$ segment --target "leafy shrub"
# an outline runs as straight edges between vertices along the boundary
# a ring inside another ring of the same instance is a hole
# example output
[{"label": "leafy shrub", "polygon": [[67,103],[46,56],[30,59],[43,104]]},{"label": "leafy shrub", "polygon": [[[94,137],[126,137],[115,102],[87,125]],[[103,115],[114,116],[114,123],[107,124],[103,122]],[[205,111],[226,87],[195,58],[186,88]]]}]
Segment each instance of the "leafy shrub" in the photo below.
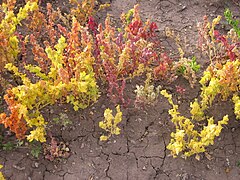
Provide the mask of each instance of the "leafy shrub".
[{"label": "leafy shrub", "polygon": [[122,120],[122,113],[120,109],[120,108],[119,104],[116,108],[117,114],[116,112],[115,118],[112,114],[112,110],[109,109],[109,108],[105,110],[104,114],[104,118],[105,118],[103,121],[99,122],[99,127],[103,129],[109,133],[109,135],[108,136],[104,135],[103,134],[100,138],[101,141],[105,141],[109,139],[112,135],[119,135],[121,129],[117,126]]},{"label": "leafy shrub", "polygon": [[140,85],[136,85],[136,90],[134,91],[136,94],[135,107],[139,108],[143,108],[147,105],[150,105],[156,103],[158,97],[160,93],[161,86],[160,85],[155,88],[154,85],[151,85],[151,73],[148,73],[147,75],[147,79],[145,80],[145,84],[144,86]]},{"label": "leafy shrub", "polygon": [[173,108],[168,111],[171,116],[171,120],[174,124],[176,128],[176,131],[171,133],[171,141],[167,147],[171,152],[174,158],[182,152],[183,157],[185,158],[197,153],[205,152],[207,146],[212,145],[214,142],[215,137],[219,136],[223,125],[228,123],[228,115],[224,116],[222,120],[221,120],[215,125],[213,117],[207,119],[208,124],[197,128],[197,123],[194,123],[200,120],[198,119],[194,119],[196,115],[195,109],[202,117],[202,112],[199,108],[197,104],[191,104],[192,109],[191,111],[193,119],[190,119],[186,117],[180,115],[178,111],[178,105],[174,104],[172,99],[172,95],[168,94],[165,89],[160,92],[163,96],[167,98],[172,107]]},{"label": "leafy shrub", "polygon": [[230,9],[226,9],[224,13],[224,15],[229,25],[231,25],[236,33],[237,33],[237,34],[240,39],[240,32],[239,21],[238,20],[234,20],[233,18],[232,11],[231,13]]},{"label": "leafy shrub", "polygon": [[7,3],[2,3],[0,6],[0,86],[4,87],[5,89],[6,85],[6,80],[2,77],[1,72],[3,72],[5,64],[10,63],[14,63],[17,59],[18,55],[20,51],[19,44],[19,40],[17,31],[17,27],[22,24],[20,23],[25,19],[26,19],[30,12],[36,11],[37,7],[37,3],[28,1],[23,8],[20,8],[18,13],[16,14],[14,13],[15,3],[16,5],[16,0],[9,0],[5,2]]},{"label": "leafy shrub", "polygon": [[[46,106],[61,102],[71,103],[76,111],[80,108],[85,108],[90,105],[91,102],[95,102],[98,97],[98,87],[96,83],[92,66],[94,59],[92,55],[90,41],[91,39],[88,38],[86,30],[80,26],[76,19],[73,19],[72,32],[67,33],[67,40],[62,35],[59,39],[58,42],[54,47],[54,49],[49,46],[45,48],[46,53],[41,55],[47,59],[42,58],[40,66],[31,65],[27,65],[24,67],[37,77],[36,82],[32,82],[26,75],[19,72],[18,68],[11,64],[6,65],[7,69],[14,72],[14,74],[22,79],[23,85],[18,86],[8,90],[5,99],[9,106],[11,113],[9,117],[4,113],[0,115],[0,122],[2,123],[12,131],[16,133],[17,138],[24,138],[28,128],[33,129],[27,137],[29,141],[36,140],[42,142],[46,141],[45,136],[46,134],[45,129],[47,122],[46,123],[40,111],[40,110]],[[78,35],[80,31],[82,36],[81,43],[78,36]],[[84,51],[80,49],[76,49],[77,46],[81,47],[85,47]],[[40,47],[36,44],[35,48]],[[44,69],[45,66],[48,69]]]}]

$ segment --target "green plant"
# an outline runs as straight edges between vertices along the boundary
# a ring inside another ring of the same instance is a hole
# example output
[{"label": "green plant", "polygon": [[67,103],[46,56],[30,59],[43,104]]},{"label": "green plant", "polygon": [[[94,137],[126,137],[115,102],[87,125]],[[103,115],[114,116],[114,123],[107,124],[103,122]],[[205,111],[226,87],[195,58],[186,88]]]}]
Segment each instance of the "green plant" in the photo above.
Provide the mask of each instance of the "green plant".
[{"label": "green plant", "polygon": [[240,39],[240,31],[239,22],[238,20],[234,20],[232,13],[230,10],[230,9],[227,8],[224,13],[224,15],[229,25],[231,25],[237,34]]},{"label": "green plant", "polygon": [[168,28],[166,30],[166,36],[174,40],[178,48],[179,58],[180,59],[178,59],[172,63],[171,72],[175,75],[179,76],[180,75],[182,76],[189,81],[189,82],[192,88],[196,82],[196,73],[199,71],[200,67],[196,60],[196,57],[194,56],[191,58],[185,57],[185,53],[182,46],[180,35],[176,33]]},{"label": "green plant", "polygon": [[196,58],[194,55],[190,61],[186,61],[179,66],[177,70],[177,72],[184,75],[185,73],[186,75],[187,68],[190,67],[193,71],[198,72],[200,68],[200,65],[196,62]]},{"label": "green plant", "polygon": [[9,140],[8,137],[2,136],[1,134],[0,139],[0,149],[4,150],[5,151],[10,151],[14,149],[22,146],[24,142],[20,140]]},{"label": "green plant", "polygon": [[63,125],[65,127],[68,125],[72,124],[72,123],[71,119],[70,121],[67,114],[65,113],[61,113],[60,112],[59,117],[57,117],[53,118],[53,121],[58,124]]},{"label": "green plant", "polygon": [[109,133],[106,137],[106,135],[102,135],[100,138],[100,141],[105,141],[109,139],[112,135],[119,135],[121,129],[117,126],[122,120],[122,113],[120,109],[120,108],[119,104],[116,108],[117,114],[116,112],[115,118],[112,114],[112,110],[109,109],[109,108],[105,110],[104,114],[104,118],[105,118],[103,121],[99,122],[99,127],[103,129]]},{"label": "green plant", "polygon": [[240,161],[238,161],[236,165],[239,167],[240,167]]},{"label": "green plant", "polygon": [[31,143],[30,141],[30,151],[32,156],[36,158],[39,158],[39,156],[42,152],[42,147],[40,143],[36,141],[32,141]]}]

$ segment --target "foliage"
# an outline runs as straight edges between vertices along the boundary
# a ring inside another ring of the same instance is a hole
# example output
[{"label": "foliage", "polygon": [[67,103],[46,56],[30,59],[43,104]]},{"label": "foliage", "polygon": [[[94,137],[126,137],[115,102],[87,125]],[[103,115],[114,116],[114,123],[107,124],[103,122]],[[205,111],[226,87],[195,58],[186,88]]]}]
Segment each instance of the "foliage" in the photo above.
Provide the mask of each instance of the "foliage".
[{"label": "foliage", "polygon": [[117,114],[116,112],[115,118],[112,114],[112,110],[109,109],[109,108],[105,110],[104,114],[104,118],[105,118],[103,121],[99,122],[99,127],[103,129],[109,133],[106,137],[106,135],[102,135],[100,138],[100,141],[105,141],[109,139],[112,135],[119,135],[121,129],[117,126],[122,120],[122,113],[120,109],[120,108],[119,104],[116,108]]},{"label": "foliage", "polygon": [[[118,28],[114,27],[108,15],[104,24],[97,24],[92,16],[95,12],[95,0],[70,0],[72,7],[70,15],[64,14],[59,10],[54,10],[48,2],[46,14],[42,13],[37,6],[37,1],[28,1],[24,7],[15,15],[14,10],[16,0],[10,0],[0,6],[0,40],[0,59],[0,71],[4,67],[21,80],[18,86],[8,88],[4,97],[10,112],[0,113],[0,123],[16,134],[17,139],[26,139],[31,142],[46,142],[46,136],[49,122],[43,116],[44,107],[58,103],[70,103],[75,111],[86,108],[97,100],[99,96],[97,81],[101,84],[106,83],[108,95],[115,104],[119,104],[127,105],[130,101],[125,95],[125,85],[134,78],[146,74],[147,78],[144,86],[136,86],[136,107],[156,103],[161,87],[154,87],[152,80],[173,80],[180,75],[188,79],[192,87],[197,80],[196,75],[200,68],[195,56],[187,57],[184,52],[179,35],[168,29],[166,32],[167,36],[175,40],[180,55],[176,58],[170,56],[160,48],[160,43],[156,34],[157,24],[148,20],[145,22],[141,19],[138,5],[121,16],[122,26]],[[178,111],[178,105],[173,103],[172,96],[163,90],[161,94],[167,98],[172,107],[169,111],[172,121],[176,128],[171,134],[172,139],[167,147],[175,158],[180,153],[185,157],[204,152],[208,146],[213,144],[215,137],[219,136],[224,124],[228,124],[228,115],[224,116],[222,120],[215,122],[213,117],[208,117],[205,113],[214,101],[216,97],[220,97],[224,100],[231,98],[234,104],[234,110],[237,119],[240,119],[239,75],[240,67],[240,47],[238,21],[234,20],[230,11],[226,9],[225,16],[228,22],[233,28],[225,35],[214,29],[220,23],[221,16],[216,17],[211,23],[205,16],[203,23],[198,24],[199,36],[199,46],[208,56],[211,63],[205,71],[200,81],[201,89],[200,101],[196,100],[190,103],[191,118],[184,117]],[[121,130],[118,126],[122,119],[122,113],[119,105],[117,105],[115,117],[111,109],[106,109],[104,113],[104,120],[99,122],[99,126],[109,134],[100,136],[100,141],[106,141],[113,135],[119,135]],[[68,157],[70,153],[66,143],[57,141],[56,138],[51,137],[50,144],[45,143],[43,147],[43,153],[46,159],[53,161],[57,158]],[[55,123],[59,123],[64,126],[71,123],[66,114],[60,112],[59,116],[51,120]],[[33,143],[31,152],[34,157],[38,157],[42,147]],[[23,35],[17,32],[18,27],[25,18],[26,24],[26,31]],[[11,149],[11,141],[0,145],[6,149]],[[14,63],[20,53],[23,61],[18,64]],[[184,92],[183,88],[176,86],[180,93]],[[104,4],[100,9],[109,6]],[[31,52],[27,48],[32,47]],[[2,85],[4,80],[0,79]]]},{"label": "foliage", "polygon": [[39,158],[39,156],[42,151],[42,147],[40,143],[36,141],[32,141],[30,144],[30,147],[31,151],[30,151],[32,156],[36,158]]},{"label": "foliage", "polygon": [[234,112],[236,116],[236,119],[240,120],[240,97],[236,94],[234,94],[232,100],[234,103]]},{"label": "foliage", "polygon": [[201,95],[202,99],[201,103],[203,108],[206,110],[207,106],[211,106],[213,101],[218,94],[221,95],[222,99],[225,100],[234,93],[239,91],[239,87],[240,81],[239,76],[240,68],[240,64],[239,60],[234,60],[236,61],[230,61],[223,65],[219,63],[215,65],[209,66],[207,70],[205,71],[203,76],[200,81],[200,83],[202,86],[202,90]]},{"label": "foliage", "polygon": [[231,13],[230,9],[227,8],[224,13],[224,15],[229,25],[231,25],[237,34],[240,39],[240,32],[239,21],[238,20],[234,20],[233,18],[232,11]]},{"label": "foliage", "polygon": [[27,2],[24,7],[20,8],[17,14],[16,15],[15,10],[16,0],[9,0],[4,3],[0,4],[0,88],[1,86],[5,89],[8,83],[2,76],[3,70],[4,72],[4,67],[6,63],[12,63],[16,61],[20,51],[19,44],[19,35],[17,31],[18,26],[21,25],[21,22],[28,17],[29,14],[37,9],[37,3],[35,2]]},{"label": "foliage", "polygon": [[128,103],[124,96],[124,91],[127,80],[141,75],[148,70],[152,62],[157,61],[157,54],[154,49],[153,39],[155,36],[155,30],[158,28],[154,22],[150,23],[148,20],[145,24],[140,18],[138,5],[136,5],[133,10],[130,10],[132,16],[130,22],[129,18],[129,14],[122,14],[121,18],[123,27],[117,31],[116,28],[111,25],[110,17],[108,16],[105,21],[105,27],[100,23],[98,27],[95,42],[95,56],[96,60],[95,69],[96,75],[102,80],[107,82],[108,88],[108,95],[115,104],[120,103],[126,104]]},{"label": "foliage", "polygon": [[[1,171],[0,173],[0,180],[5,180],[4,176],[3,175]],[[4,168],[2,167],[4,166],[0,164],[0,169]]]},{"label": "foliage", "polygon": [[0,15],[0,70],[2,71],[6,63],[13,62],[17,59],[17,56],[19,52],[19,40],[16,33],[17,26],[20,25],[22,20],[26,19],[29,13],[37,9],[37,3],[28,1],[24,7],[19,9],[19,11],[15,16],[14,11],[16,0],[10,0],[0,5],[0,12],[4,12]]},{"label": "foliage", "polygon": [[67,114],[65,113],[61,113],[60,112],[59,117],[57,117],[53,118],[53,121],[57,124],[59,124],[65,127],[68,125],[72,124],[72,123],[71,119],[70,121]]},{"label": "foliage", "polygon": [[[75,111],[76,111],[80,108],[85,108],[90,105],[91,102],[95,102],[98,97],[98,88],[95,79],[92,67],[92,64],[94,60],[92,56],[90,43],[91,39],[88,39],[86,30],[82,29],[76,19],[73,19],[73,23],[72,32],[70,32],[66,35],[68,44],[67,45],[66,40],[62,35],[59,39],[58,42],[54,47],[54,49],[49,46],[45,48],[46,54],[40,54],[47,59],[42,58],[40,66],[26,65],[25,68],[38,77],[33,84],[31,81],[26,75],[19,72],[18,68],[11,64],[7,64],[6,68],[14,72],[14,74],[22,79],[23,85],[18,86],[8,90],[5,100],[7,101],[9,108],[12,112],[8,118],[6,114],[1,114],[0,119],[3,124],[14,132],[18,138],[24,138],[27,128],[34,128],[27,137],[29,141],[36,140],[42,142],[46,141],[45,136],[45,128],[47,123],[44,119],[40,111],[43,108],[48,105],[52,105],[55,103],[60,101],[72,104]],[[83,50],[75,48],[78,44],[87,47]],[[33,42],[36,48],[41,47],[36,44],[32,35]],[[80,43],[78,33],[81,32],[82,38]],[[43,64],[49,64],[46,66]]]},{"label": "foliage", "polygon": [[161,86],[159,86],[155,88],[154,85],[150,85],[151,81],[151,73],[148,73],[147,75],[147,79],[145,80],[145,84],[144,86],[140,85],[136,85],[136,90],[134,91],[136,94],[135,106],[139,108],[140,107],[145,107],[145,105],[155,104],[154,103],[156,102],[159,95]]},{"label": "foliage", "polygon": [[[225,115],[222,120],[218,121],[217,125],[216,123],[215,125],[213,117],[207,119],[207,125],[203,125],[202,127],[197,127],[197,123],[194,123],[195,121],[188,118],[180,115],[178,111],[178,105],[173,104],[172,95],[168,94],[166,90],[162,90],[161,93],[163,96],[167,98],[172,107],[173,108],[169,110],[169,114],[170,114],[172,118],[171,120],[174,124],[176,128],[176,131],[171,133],[172,138],[168,146],[167,147],[171,152],[174,158],[175,157],[181,153],[183,153],[183,157],[188,157],[194,154],[205,152],[207,146],[212,145],[213,145],[215,137],[219,136],[224,124],[227,124],[229,119],[228,120],[228,115]],[[196,111],[196,108],[192,103],[192,109],[191,114],[195,109]],[[192,119],[193,118],[197,115],[193,113]],[[200,119],[196,119],[197,121]]]},{"label": "foliage", "polygon": [[238,160],[236,165],[239,167],[240,167],[240,160],[239,162]]},{"label": "foliage", "polygon": [[196,57],[194,56],[191,58],[189,58],[185,57],[185,54],[183,48],[181,44],[181,40],[180,35],[175,33],[174,31],[169,29],[170,28],[166,28],[166,36],[174,40],[178,48],[179,57],[180,58],[174,61],[173,62],[170,68],[170,72],[174,75],[181,75],[186,79],[188,80],[192,88],[196,82],[196,73],[199,71],[200,67],[196,60]]},{"label": "foliage", "polygon": [[106,8],[110,6],[110,4],[101,4],[98,10],[94,10],[96,9],[95,3],[98,1],[92,0],[84,0],[80,1],[76,0],[69,0],[73,7],[71,9],[71,16],[72,16],[76,17],[81,24],[82,25],[86,24],[86,23],[89,19],[90,18],[98,11]]},{"label": "foliage", "polygon": [[52,137],[51,136],[51,140],[50,144],[46,144],[48,143],[43,144],[43,151],[45,158],[51,161],[54,161],[55,159],[64,158],[68,158],[70,156],[70,152],[69,152],[70,150],[64,142],[58,142],[56,138]]},{"label": "foliage", "polygon": [[205,54],[207,54],[210,61],[210,62],[215,61],[222,63],[224,63],[229,59],[232,61],[236,60],[239,55],[240,48],[240,44],[239,39],[236,32],[233,29],[229,31],[230,32],[226,35],[222,35],[219,31],[215,30],[215,27],[220,23],[221,17],[222,16],[219,16],[212,21],[212,23],[208,21],[208,20],[207,16],[204,16],[204,22],[202,23],[198,23],[198,27],[199,37],[198,45],[201,50]]}]

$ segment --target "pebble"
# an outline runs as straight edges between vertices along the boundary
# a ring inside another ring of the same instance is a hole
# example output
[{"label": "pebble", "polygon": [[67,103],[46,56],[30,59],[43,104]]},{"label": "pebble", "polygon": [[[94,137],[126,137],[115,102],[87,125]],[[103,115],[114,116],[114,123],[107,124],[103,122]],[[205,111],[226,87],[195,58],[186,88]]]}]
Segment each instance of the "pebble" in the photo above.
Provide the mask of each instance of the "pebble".
[{"label": "pebble", "polygon": [[230,155],[234,154],[233,150],[229,150],[229,154],[232,154]]},{"label": "pebble", "polygon": [[34,163],[34,164],[37,169],[39,167],[39,163],[37,162]]}]

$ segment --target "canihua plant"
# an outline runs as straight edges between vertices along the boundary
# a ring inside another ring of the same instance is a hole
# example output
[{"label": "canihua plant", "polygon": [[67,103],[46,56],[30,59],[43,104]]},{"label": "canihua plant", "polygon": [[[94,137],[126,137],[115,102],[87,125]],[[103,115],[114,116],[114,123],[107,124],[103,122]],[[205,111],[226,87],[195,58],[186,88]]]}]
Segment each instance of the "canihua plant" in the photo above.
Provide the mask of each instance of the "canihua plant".
[{"label": "canihua plant", "polygon": [[[178,106],[173,103],[172,96],[165,91],[161,91],[161,94],[164,95],[172,106],[172,109],[168,111],[172,118],[172,122],[176,125],[176,132],[171,134],[172,139],[170,143],[167,147],[171,152],[174,157],[182,152],[184,157],[188,157],[188,156],[202,152],[204,152],[206,147],[214,143],[214,138],[219,135],[222,129],[222,125],[228,124],[228,115],[224,116],[222,120],[218,121],[215,125],[213,118],[206,118],[204,111],[211,107],[214,101],[217,96],[222,98],[222,100],[226,100],[231,96],[234,104],[234,111],[238,120],[239,118],[239,98],[238,94],[240,82],[239,74],[240,70],[239,54],[234,52],[234,56],[221,56],[226,60],[217,62],[212,62],[208,68],[204,72],[202,77],[200,81],[201,86],[201,93],[200,95],[201,99],[200,103],[196,100],[190,104],[192,117],[191,119],[179,115],[181,114],[178,111]],[[207,120],[208,124],[206,126],[198,127],[196,122],[201,122]],[[213,24],[219,23],[217,18]],[[235,41],[236,36],[234,36]]]},{"label": "canihua plant", "polygon": [[236,94],[234,94],[232,100],[234,103],[234,112],[236,116],[236,119],[240,120],[240,97]]},{"label": "canihua plant", "polygon": [[224,13],[224,15],[229,25],[231,25],[237,34],[240,39],[240,32],[239,21],[238,20],[234,20],[233,18],[232,11],[231,13],[230,9],[226,9]]},{"label": "canihua plant", "polygon": [[93,0],[84,0],[80,1],[76,0],[69,0],[70,4],[74,5],[73,6],[71,9],[71,16],[72,16],[76,17],[81,24],[82,25],[86,24],[89,19],[98,11],[108,7],[111,5],[107,3],[103,4],[100,4],[100,6],[98,10],[94,10],[96,9],[96,7],[95,5],[97,1]]},{"label": "canihua plant", "polygon": [[166,28],[166,36],[172,39],[174,39],[175,43],[177,46],[178,47],[179,59],[176,59],[178,60],[172,62],[172,65],[170,71],[173,75],[177,76],[181,75],[182,76],[189,81],[190,84],[192,88],[196,82],[197,76],[196,78],[196,73],[199,71],[200,67],[196,60],[196,57],[194,56],[191,58],[189,58],[185,57],[185,54],[182,46],[181,43],[180,35],[175,33],[174,31],[169,29],[170,28]]},{"label": "canihua plant", "polygon": [[150,85],[151,81],[151,73],[147,73],[147,79],[145,80],[145,84],[144,86],[140,85],[136,85],[136,90],[134,91],[136,94],[135,106],[138,107],[145,107],[145,105],[155,104],[154,103],[156,102],[160,92],[161,87],[159,84],[159,86],[155,88],[154,85]]},{"label": "canihua plant", "polygon": [[192,109],[191,113],[193,113],[192,119],[185,117],[180,115],[180,112],[178,112],[178,105],[174,104],[172,99],[172,95],[168,94],[166,90],[161,90],[161,94],[168,99],[169,102],[172,107],[169,111],[170,117],[171,115],[171,120],[174,124],[176,128],[176,131],[171,133],[171,141],[167,147],[171,152],[174,158],[181,153],[184,158],[188,157],[195,154],[198,155],[198,154],[206,151],[206,147],[214,144],[215,137],[219,136],[223,127],[223,125],[228,123],[228,115],[225,115],[222,120],[218,121],[215,125],[213,117],[206,119],[201,119],[202,120],[207,120],[207,125],[199,126],[195,122],[199,121],[200,119],[193,119],[196,117],[196,113],[193,112],[199,108],[194,105],[195,104],[191,104]]},{"label": "canihua plant", "polygon": [[33,11],[37,9],[38,7],[36,2],[32,2],[28,1],[24,7],[19,9],[19,11],[15,16],[14,11],[14,9],[16,1],[17,0],[8,0],[6,4],[4,3],[0,5],[0,11],[2,11],[0,18],[0,66],[0,70],[2,70],[5,64],[10,62],[14,62],[16,59],[19,52],[18,42],[19,42],[18,38],[16,34],[16,30],[18,25],[21,25],[21,21],[27,18],[28,14]]},{"label": "canihua plant", "polygon": [[228,31],[227,35],[223,35],[218,31],[214,28],[220,23],[221,15],[214,19],[212,23],[208,21],[207,17],[204,17],[204,24],[199,23],[199,33],[200,37],[199,41],[199,45],[208,55],[211,63],[208,67],[204,72],[202,77],[200,81],[199,81],[202,87],[201,90],[201,100],[199,105],[197,101],[194,102],[196,107],[198,106],[199,112],[203,111],[196,116],[199,116],[204,111],[210,107],[214,101],[216,97],[220,96],[222,100],[226,101],[230,97],[233,101],[235,105],[235,112],[237,119],[239,118],[238,113],[238,94],[240,82],[239,74],[240,72],[240,40],[237,34],[237,30],[238,22],[233,20],[231,12],[228,10],[225,11],[225,16],[229,24],[235,28]]},{"label": "canihua plant", "polygon": [[130,15],[124,14],[121,16],[123,27],[118,30],[117,32],[116,28],[111,25],[110,17],[108,16],[105,21],[105,27],[100,23],[98,27],[98,32],[96,36],[96,45],[97,50],[95,52],[96,62],[95,66],[96,74],[102,80],[107,82],[108,88],[108,94],[114,103],[121,103],[126,104],[127,102],[124,96],[124,92],[126,81],[135,77],[141,75],[146,72],[151,63],[156,60],[156,53],[154,50],[154,44],[151,39],[155,36],[155,31],[157,27],[155,23],[150,23],[148,20],[145,24],[140,18],[138,5],[136,5],[133,10],[130,10],[133,16],[129,21],[125,19]]},{"label": "canihua plant", "polygon": [[119,135],[121,129],[117,126],[122,120],[122,113],[120,109],[120,108],[119,104],[116,108],[116,112],[117,110],[115,117],[113,116],[112,112],[109,108],[105,110],[104,114],[104,118],[105,118],[103,121],[99,122],[99,127],[103,129],[109,133],[106,137],[106,135],[102,135],[100,138],[100,141],[105,141],[109,139],[112,135]]},{"label": "canihua plant", "polygon": [[[0,71],[1,73],[4,69],[5,64],[15,62],[20,51],[19,46],[19,39],[17,33],[17,29],[18,25],[21,25],[21,22],[25,19],[26,19],[30,12],[32,12],[38,8],[37,3],[28,1],[23,8],[20,8],[18,13],[16,14],[14,13],[15,3],[16,5],[16,0],[9,0],[5,2],[7,3],[2,3],[0,6]],[[4,88],[5,86],[5,82],[6,82],[0,74],[0,86],[1,84]]]},{"label": "canihua plant", "polygon": [[207,16],[204,17],[204,22],[202,23],[198,23],[199,38],[198,45],[201,50],[205,54],[207,54],[210,61],[210,62],[215,61],[221,62],[224,63],[229,59],[232,61],[236,60],[236,59],[239,55],[240,49],[240,45],[239,38],[236,31],[234,29],[230,30],[228,34],[226,35],[222,35],[219,31],[215,30],[215,27],[220,23],[221,17],[220,15],[211,22],[209,22]]},{"label": "canihua plant", "polygon": [[[27,130],[31,130],[27,137],[30,142],[34,140],[42,142],[46,142],[46,127],[47,123],[41,114],[41,110],[48,105],[52,105],[56,103],[68,103],[72,104],[75,111],[88,107],[91,103],[96,101],[99,95],[98,92],[98,87],[96,83],[92,66],[94,59],[92,55],[91,40],[87,35],[86,29],[80,26],[80,25],[74,18],[72,22],[73,23],[71,32],[67,34],[66,33],[67,39],[62,36],[58,39],[58,43],[53,48],[49,45],[41,55],[40,57],[43,57],[39,66],[27,64],[24,68],[36,76],[34,83],[24,74],[20,72],[18,68],[12,64],[7,64],[6,67],[9,71],[13,71],[15,75],[21,78],[23,84],[8,90],[5,99],[10,108],[11,113],[8,117],[4,112],[0,116],[0,122],[4,124],[6,128],[9,127],[16,135],[20,139],[24,138]],[[35,44],[33,40],[34,47],[40,47]],[[81,47],[85,47],[83,51]],[[48,64],[48,66],[44,66],[44,64]],[[81,36],[81,42],[79,39]],[[78,45],[79,49],[76,48],[75,49]]]},{"label": "canihua plant", "polygon": [[[200,102],[196,99],[190,105],[192,115],[191,119],[180,115],[178,111],[178,105],[173,104],[172,96],[165,91],[161,91],[161,94],[167,98],[172,107],[169,113],[176,128],[176,131],[171,134],[172,139],[167,147],[171,152],[174,157],[182,153],[184,157],[186,157],[206,151],[206,147],[213,144],[215,137],[219,136],[224,124],[228,124],[228,115],[225,115],[222,120],[218,121],[215,125],[213,117],[209,118],[205,115],[205,111],[211,107],[217,97],[221,97],[222,100],[227,100],[230,96],[234,104],[234,112],[236,116],[236,119],[239,119],[239,94],[238,96],[240,82],[239,73],[240,73],[239,50],[239,39],[234,31],[231,29],[227,36],[221,34],[213,29],[219,22],[221,18],[219,15],[218,17],[214,19],[212,23],[208,22],[206,16],[203,27],[200,32],[201,37],[200,42],[202,46],[208,53],[211,63],[208,68],[204,72],[200,82],[201,86]],[[207,125],[202,125],[207,119]]]},{"label": "canihua plant", "polygon": [[[3,175],[1,171],[0,173],[0,180],[5,180],[4,176]],[[4,168],[2,167],[4,166],[0,164],[0,169]]]},{"label": "canihua plant", "polygon": [[239,76],[240,70],[240,64],[239,60],[234,60],[236,61],[229,61],[225,64],[223,65],[219,63],[215,65],[209,66],[207,70],[205,71],[203,76],[200,81],[200,83],[202,86],[201,99],[202,97],[201,105],[203,109],[205,109],[209,106],[211,106],[213,101],[217,95],[221,95],[221,96],[223,100],[227,100],[228,97],[239,91],[240,80]]}]

